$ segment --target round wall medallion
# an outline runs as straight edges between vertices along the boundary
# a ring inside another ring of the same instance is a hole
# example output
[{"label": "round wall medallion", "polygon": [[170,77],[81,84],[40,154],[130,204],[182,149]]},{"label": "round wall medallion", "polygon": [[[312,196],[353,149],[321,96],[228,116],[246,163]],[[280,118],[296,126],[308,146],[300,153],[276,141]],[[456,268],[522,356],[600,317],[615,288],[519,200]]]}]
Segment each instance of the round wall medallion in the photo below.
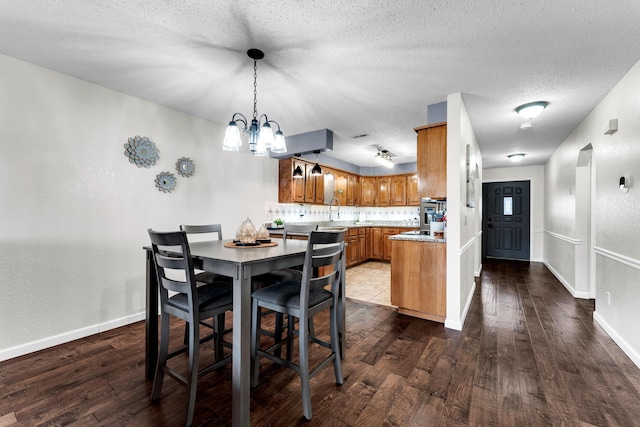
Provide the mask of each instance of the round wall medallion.
[{"label": "round wall medallion", "polygon": [[181,176],[186,177],[190,177],[195,171],[195,164],[189,157],[183,157],[178,159],[176,163],[176,169]]},{"label": "round wall medallion", "polygon": [[134,138],[128,138],[128,142],[124,144],[125,152],[123,154],[129,158],[129,162],[137,165],[135,166],[149,168],[151,166],[155,165],[159,157],[159,151],[155,143],[147,138],[136,135]]},{"label": "round wall medallion", "polygon": [[168,172],[162,172],[157,175],[155,180],[155,184],[159,191],[165,192],[170,192],[174,190],[177,182],[176,177],[172,173]]}]

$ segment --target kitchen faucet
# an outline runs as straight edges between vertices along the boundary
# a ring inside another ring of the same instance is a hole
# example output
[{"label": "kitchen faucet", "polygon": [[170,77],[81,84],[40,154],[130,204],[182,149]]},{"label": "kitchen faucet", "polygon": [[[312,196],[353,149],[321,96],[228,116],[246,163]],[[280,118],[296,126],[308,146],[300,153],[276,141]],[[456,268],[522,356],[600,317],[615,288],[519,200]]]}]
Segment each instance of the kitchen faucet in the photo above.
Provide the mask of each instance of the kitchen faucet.
[{"label": "kitchen faucet", "polygon": [[332,217],[333,207],[333,202],[335,201],[337,204],[337,217],[339,220],[340,216],[340,210],[339,212],[340,206],[340,200],[335,197],[333,197],[329,202],[329,222],[333,221]]}]

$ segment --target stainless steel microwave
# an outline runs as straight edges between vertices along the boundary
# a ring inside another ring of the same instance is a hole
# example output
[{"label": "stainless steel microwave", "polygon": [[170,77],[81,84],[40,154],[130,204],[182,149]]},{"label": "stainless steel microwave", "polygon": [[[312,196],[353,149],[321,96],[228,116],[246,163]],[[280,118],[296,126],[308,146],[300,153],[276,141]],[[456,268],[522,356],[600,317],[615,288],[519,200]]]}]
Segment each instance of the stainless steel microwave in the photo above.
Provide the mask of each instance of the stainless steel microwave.
[{"label": "stainless steel microwave", "polygon": [[425,234],[430,234],[430,224],[436,214],[442,214],[446,209],[446,202],[442,201],[437,201],[426,198],[422,198],[420,202],[420,230],[427,233]]}]

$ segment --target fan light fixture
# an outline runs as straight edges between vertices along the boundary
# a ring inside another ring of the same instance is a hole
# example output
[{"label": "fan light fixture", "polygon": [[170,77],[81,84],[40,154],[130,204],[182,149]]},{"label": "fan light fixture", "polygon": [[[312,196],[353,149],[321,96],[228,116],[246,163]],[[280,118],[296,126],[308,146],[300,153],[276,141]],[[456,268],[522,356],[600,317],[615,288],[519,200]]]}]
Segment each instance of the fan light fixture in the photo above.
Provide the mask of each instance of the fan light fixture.
[{"label": "fan light fixture", "polygon": [[[240,113],[234,113],[231,120],[228,125],[223,143],[223,149],[229,151],[238,151],[242,144],[241,137],[241,133],[249,133],[249,146],[251,154],[258,156],[267,156],[267,148],[273,153],[285,153],[287,149],[284,136],[278,123],[273,120],[269,120],[265,113],[258,117],[257,108],[257,61],[264,58],[264,53],[258,49],[248,49],[247,54],[254,62],[254,92],[253,115],[250,126],[246,117]],[[277,130],[274,135],[271,124],[277,125]],[[238,123],[242,123],[242,130],[239,129]]]},{"label": "fan light fixture", "polygon": [[507,156],[512,162],[518,162],[522,161],[525,155],[526,154],[520,153],[516,153],[518,154],[511,154]]},{"label": "fan light fixture", "polygon": [[394,166],[393,160],[392,160],[391,156],[387,150],[379,149],[378,150],[378,151],[374,158],[375,162],[381,165],[382,166],[389,168],[393,168]]},{"label": "fan light fixture", "polygon": [[521,105],[514,110],[523,117],[529,120],[531,120],[538,116],[547,106],[549,102],[543,101],[536,101],[538,102],[533,102]]}]

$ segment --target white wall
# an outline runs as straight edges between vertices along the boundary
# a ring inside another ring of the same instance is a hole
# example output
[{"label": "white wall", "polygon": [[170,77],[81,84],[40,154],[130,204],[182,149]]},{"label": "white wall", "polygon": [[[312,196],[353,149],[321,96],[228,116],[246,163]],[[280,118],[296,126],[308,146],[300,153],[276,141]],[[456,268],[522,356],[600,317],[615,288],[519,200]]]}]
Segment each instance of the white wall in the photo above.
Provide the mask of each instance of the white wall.
[{"label": "white wall", "polygon": [[[640,226],[640,144],[639,140],[640,130],[640,61],[627,74],[572,133],[552,156],[545,166],[546,177],[545,200],[545,229],[544,259],[572,289],[580,289],[581,284],[575,284],[575,259],[578,246],[584,244],[583,237],[576,234],[576,170],[581,150],[590,144],[593,148],[592,161],[595,172],[595,198],[591,218],[595,228],[595,284],[596,310],[594,317],[630,357],[640,367],[640,334],[637,327],[640,322]],[[618,178],[623,175],[631,176],[632,187],[627,194],[618,189]],[[619,131],[612,135],[604,135],[605,127],[613,117],[618,119]],[[611,297],[610,306],[606,300],[607,291]]]},{"label": "white wall", "polygon": [[[147,228],[166,230],[175,229],[182,223],[220,222],[226,235],[231,237],[247,215],[255,222],[265,221],[265,202],[277,200],[277,160],[251,157],[248,153],[229,153],[221,150],[224,128],[218,125],[5,56],[0,55],[0,197],[0,282],[3,288],[0,303],[0,361],[12,357],[143,318],[145,302],[145,255],[141,246],[148,244]],[[124,143],[134,135],[148,136],[160,148],[160,161],[150,169],[139,169],[124,156]],[[175,172],[175,161],[184,155],[195,161],[196,173],[190,178],[179,177],[175,193],[161,193],[154,186],[155,175],[162,171]]]},{"label": "white wall", "polygon": [[[462,95],[458,93],[447,96],[447,267],[447,309],[445,327],[461,330],[472,299],[475,286],[474,276],[481,270],[480,260],[481,246],[481,220],[482,206],[481,202],[482,158],[464,103]],[[478,175],[475,179],[475,208],[466,207],[466,145],[471,145],[473,155],[470,163],[477,166]]]},{"label": "white wall", "polygon": [[483,169],[483,182],[527,181],[530,181],[530,193],[531,197],[530,204],[531,213],[530,220],[530,227],[531,231],[530,240],[530,261],[543,262],[543,244],[544,222],[544,165],[539,165],[535,166],[529,166],[498,168]]}]

